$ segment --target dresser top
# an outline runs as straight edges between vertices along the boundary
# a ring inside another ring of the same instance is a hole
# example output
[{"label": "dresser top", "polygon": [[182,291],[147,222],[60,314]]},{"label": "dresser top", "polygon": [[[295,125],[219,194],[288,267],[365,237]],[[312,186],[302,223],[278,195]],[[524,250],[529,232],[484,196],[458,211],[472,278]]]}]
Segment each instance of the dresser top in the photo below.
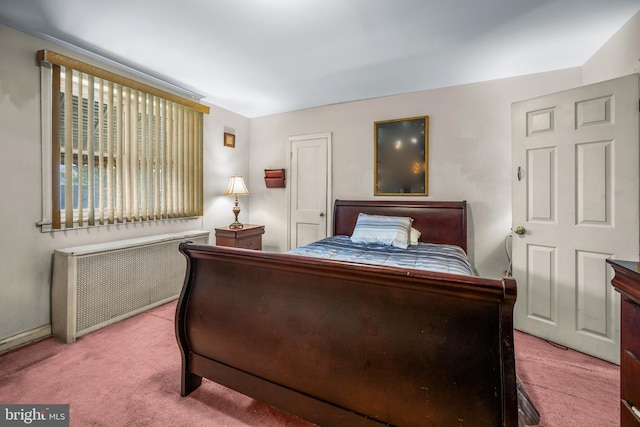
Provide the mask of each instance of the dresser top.
[{"label": "dresser top", "polygon": [[614,269],[618,268],[622,268],[626,270],[631,274],[636,274],[640,275],[640,262],[634,261],[620,260],[616,260],[610,259],[606,261],[614,267]]},{"label": "dresser top", "polygon": [[615,289],[622,294],[622,296],[633,301],[637,304],[640,304],[640,263],[636,261],[629,261],[608,259],[607,263],[613,267],[615,274],[612,280],[612,284]]}]

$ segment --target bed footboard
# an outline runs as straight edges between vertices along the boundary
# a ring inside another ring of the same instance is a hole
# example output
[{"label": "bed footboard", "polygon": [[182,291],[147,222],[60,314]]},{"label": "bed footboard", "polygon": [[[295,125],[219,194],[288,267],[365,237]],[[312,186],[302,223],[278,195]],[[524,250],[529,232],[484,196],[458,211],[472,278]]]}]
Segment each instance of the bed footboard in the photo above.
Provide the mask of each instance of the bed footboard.
[{"label": "bed footboard", "polygon": [[188,262],[186,279],[176,311],[176,333],[182,356],[182,396],[187,395],[199,386],[204,377],[323,426],[340,425],[517,426],[517,406],[512,317],[516,294],[515,282],[509,279],[494,280],[384,267],[359,265],[279,254],[184,243],[180,247]]}]

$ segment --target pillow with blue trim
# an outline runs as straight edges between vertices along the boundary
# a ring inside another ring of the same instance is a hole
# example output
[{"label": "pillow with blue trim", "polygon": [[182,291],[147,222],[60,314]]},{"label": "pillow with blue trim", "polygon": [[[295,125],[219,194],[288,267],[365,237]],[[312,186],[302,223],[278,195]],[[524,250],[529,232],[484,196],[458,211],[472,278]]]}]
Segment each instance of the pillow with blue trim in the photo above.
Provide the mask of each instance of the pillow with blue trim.
[{"label": "pillow with blue trim", "polygon": [[359,213],[357,220],[351,239],[354,243],[379,244],[407,249],[410,241],[410,232],[413,219],[408,217],[384,216]]}]

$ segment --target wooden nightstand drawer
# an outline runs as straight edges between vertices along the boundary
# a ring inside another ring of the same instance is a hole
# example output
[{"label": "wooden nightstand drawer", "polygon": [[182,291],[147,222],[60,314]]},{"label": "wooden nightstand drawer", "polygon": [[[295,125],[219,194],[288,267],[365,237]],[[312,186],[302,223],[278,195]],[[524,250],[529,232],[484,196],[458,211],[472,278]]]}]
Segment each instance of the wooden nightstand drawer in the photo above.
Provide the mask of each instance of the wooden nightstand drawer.
[{"label": "wooden nightstand drawer", "polygon": [[226,246],[247,249],[262,250],[262,234],[264,234],[264,225],[255,225],[245,224],[242,229],[232,229],[228,227],[215,228],[216,236],[216,246]]},{"label": "wooden nightstand drawer", "polygon": [[236,247],[240,248],[261,250],[261,236],[253,236],[255,237],[251,237],[243,239],[238,239]]}]

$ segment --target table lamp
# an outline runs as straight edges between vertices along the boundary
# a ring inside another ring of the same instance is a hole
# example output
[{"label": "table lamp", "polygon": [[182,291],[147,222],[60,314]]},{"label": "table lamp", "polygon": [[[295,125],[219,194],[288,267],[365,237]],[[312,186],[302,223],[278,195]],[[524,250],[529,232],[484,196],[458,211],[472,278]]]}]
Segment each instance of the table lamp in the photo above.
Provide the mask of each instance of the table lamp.
[{"label": "table lamp", "polygon": [[240,208],[238,204],[238,194],[250,194],[247,188],[244,183],[242,176],[232,176],[229,181],[228,186],[224,194],[226,195],[231,194],[235,195],[235,204],[233,208],[233,212],[235,216],[235,221],[229,225],[229,228],[234,229],[243,229],[243,224],[238,221],[238,216],[240,212]]}]

